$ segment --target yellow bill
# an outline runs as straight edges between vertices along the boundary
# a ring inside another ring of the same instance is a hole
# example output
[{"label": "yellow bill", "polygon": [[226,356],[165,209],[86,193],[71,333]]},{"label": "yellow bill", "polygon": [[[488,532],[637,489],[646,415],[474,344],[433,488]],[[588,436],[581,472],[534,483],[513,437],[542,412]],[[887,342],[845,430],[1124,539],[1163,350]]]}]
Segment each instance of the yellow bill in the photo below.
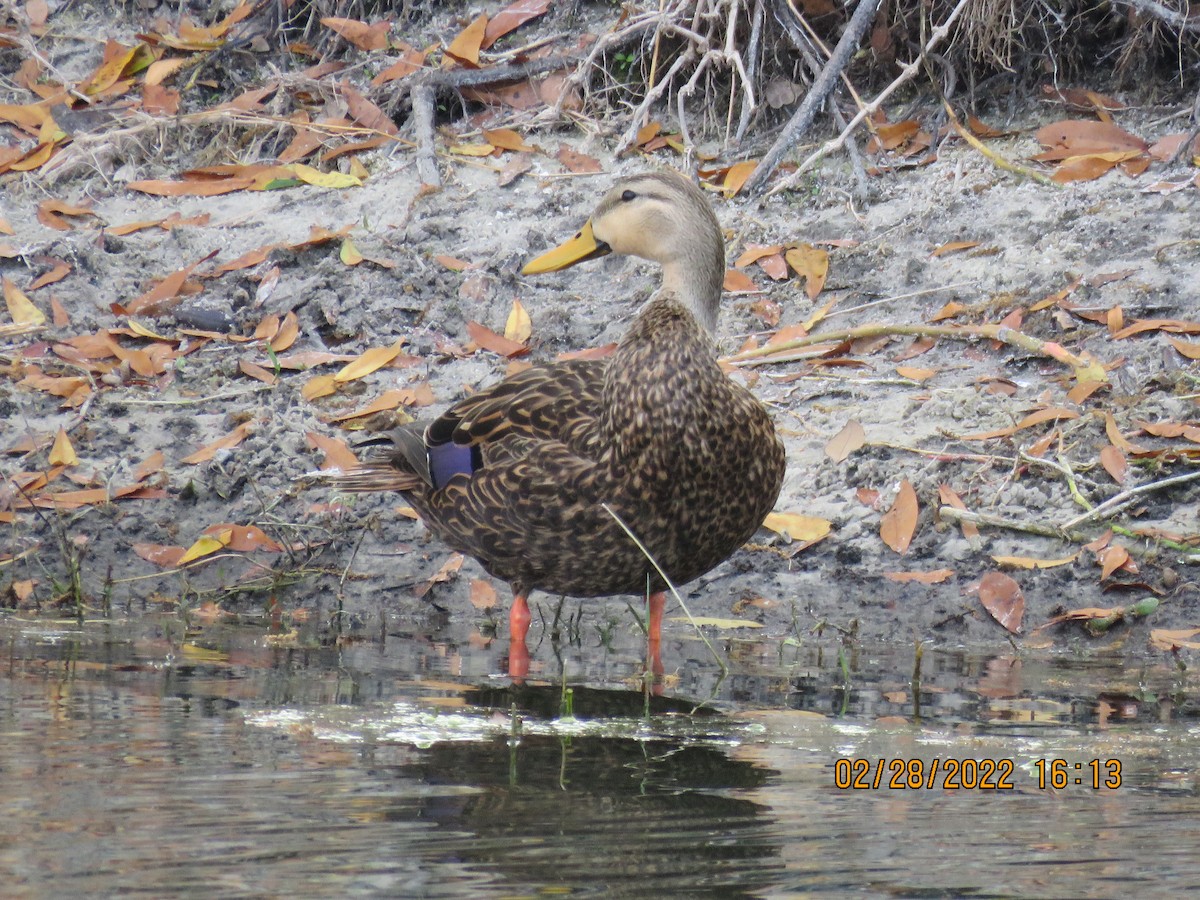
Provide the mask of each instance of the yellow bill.
[{"label": "yellow bill", "polygon": [[562,270],[583,261],[606,255],[611,251],[608,245],[597,240],[593,233],[590,219],[574,237],[530,261],[522,270],[522,274],[537,274]]}]

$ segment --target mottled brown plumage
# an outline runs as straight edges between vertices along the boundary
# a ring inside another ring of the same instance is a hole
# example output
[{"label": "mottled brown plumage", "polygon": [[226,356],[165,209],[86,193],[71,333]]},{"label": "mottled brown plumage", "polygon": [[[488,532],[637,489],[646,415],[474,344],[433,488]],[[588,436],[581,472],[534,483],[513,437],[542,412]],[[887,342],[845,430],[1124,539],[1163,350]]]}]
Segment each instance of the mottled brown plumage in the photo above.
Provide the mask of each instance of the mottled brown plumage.
[{"label": "mottled brown plumage", "polygon": [[[387,437],[390,453],[332,481],[346,490],[401,489],[433,532],[453,548],[476,557],[491,574],[508,581],[519,598],[536,589],[585,597],[658,591],[666,585],[604,505],[628,525],[675,584],[683,584],[711,570],[750,538],[774,505],[786,467],[783,447],[762,404],[719,369],[712,337],[725,267],[721,232],[703,193],[677,174],[649,174],[621,180],[601,201],[594,216],[575,239],[533,261],[525,271],[552,271],[609,251],[639,255],[664,265],[664,286],[642,309],[610,358],[599,361],[567,361],[538,366],[479,391],[428,423],[415,423]],[[428,461],[453,444],[478,448],[474,463],[437,486]]]}]

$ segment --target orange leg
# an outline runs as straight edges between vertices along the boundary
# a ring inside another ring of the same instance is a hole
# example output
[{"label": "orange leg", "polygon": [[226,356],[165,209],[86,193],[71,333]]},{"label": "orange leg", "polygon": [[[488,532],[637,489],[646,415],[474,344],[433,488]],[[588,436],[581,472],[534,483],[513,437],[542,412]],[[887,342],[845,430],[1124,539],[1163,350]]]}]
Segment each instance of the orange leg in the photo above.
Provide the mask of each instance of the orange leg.
[{"label": "orange leg", "polygon": [[531,621],[531,616],[525,594],[515,594],[510,610],[509,677],[520,684],[528,673],[530,662],[526,641],[527,632]]},{"label": "orange leg", "polygon": [[649,617],[648,630],[648,654],[651,672],[657,677],[662,677],[664,670],[661,655],[661,630],[666,600],[665,592],[659,591],[651,594],[648,598]]}]

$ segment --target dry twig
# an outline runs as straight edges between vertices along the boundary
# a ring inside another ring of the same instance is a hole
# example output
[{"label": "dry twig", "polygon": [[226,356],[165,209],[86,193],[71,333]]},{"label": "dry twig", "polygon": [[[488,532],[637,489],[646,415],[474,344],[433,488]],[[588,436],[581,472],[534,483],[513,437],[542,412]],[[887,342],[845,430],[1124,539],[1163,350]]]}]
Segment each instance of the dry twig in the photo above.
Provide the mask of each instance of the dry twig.
[{"label": "dry twig", "polygon": [[876,112],[887,98],[915,75],[930,52],[945,38],[953,24],[971,0],[959,0],[943,24],[933,31],[928,41],[916,59],[905,67],[897,78],[868,104],[862,108],[836,138],[826,143],[802,162],[796,170],[772,189],[768,196],[793,187],[806,172],[828,154],[842,147],[856,128],[869,116]]}]

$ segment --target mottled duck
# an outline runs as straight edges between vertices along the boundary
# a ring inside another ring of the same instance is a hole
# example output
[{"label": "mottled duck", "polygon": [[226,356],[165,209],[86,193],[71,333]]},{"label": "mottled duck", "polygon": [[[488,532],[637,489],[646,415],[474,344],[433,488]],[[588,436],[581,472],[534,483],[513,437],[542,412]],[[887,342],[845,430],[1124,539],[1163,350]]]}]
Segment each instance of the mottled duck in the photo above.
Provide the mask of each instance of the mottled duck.
[{"label": "mottled duck", "polygon": [[[762,403],[718,368],[714,336],[725,268],[723,233],[700,189],[675,173],[654,173],[618,180],[577,235],[525,265],[524,275],[556,271],[608,253],[636,255],[662,265],[663,286],[646,302],[611,356],[602,360],[567,360],[535,366],[472,394],[432,421],[411,423],[370,442],[388,446],[358,469],[330,479],[345,490],[400,490],[435,534],[450,546],[476,558],[489,573],[511,584],[509,672],[516,679],[527,674],[528,594],[534,590],[583,597],[635,594],[649,598],[649,653],[654,671],[661,673],[661,624],[667,585],[659,569],[677,586],[693,580],[720,564],[752,536],[774,504],[785,472],[785,450]],[[637,536],[646,553],[630,538],[622,523]]]}]

